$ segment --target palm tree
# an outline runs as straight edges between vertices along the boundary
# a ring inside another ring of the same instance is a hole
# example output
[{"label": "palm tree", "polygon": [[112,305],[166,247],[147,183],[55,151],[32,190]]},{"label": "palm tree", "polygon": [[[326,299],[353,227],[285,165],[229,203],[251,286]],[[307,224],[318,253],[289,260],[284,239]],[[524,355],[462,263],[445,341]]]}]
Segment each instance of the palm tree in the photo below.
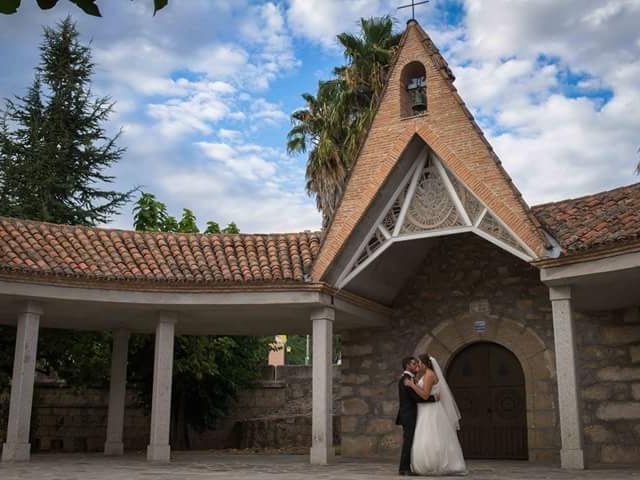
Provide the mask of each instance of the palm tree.
[{"label": "palm tree", "polygon": [[392,33],[393,23],[389,16],[360,20],[360,33],[356,35],[345,33],[338,35],[338,41],[343,47],[348,64],[333,70],[337,78],[319,83],[316,95],[306,93],[302,95],[307,106],[292,113],[292,127],[288,135],[287,149],[289,153],[308,153],[306,176],[307,193],[316,197],[316,203],[323,216],[323,227],[327,226],[333,215],[344,190],[346,179],[363,137],[370,122],[374,108],[380,98],[389,64],[400,37]]},{"label": "palm tree", "polygon": [[348,33],[338,34],[337,39],[344,49],[344,54],[348,62],[346,66],[336,68],[335,73],[346,81],[350,89],[357,93],[357,100],[362,103],[363,108],[378,101],[384,87],[388,66],[402,35],[393,33],[393,22],[390,16],[379,17],[360,20],[360,33],[356,35]]},{"label": "palm tree", "polygon": [[308,93],[302,94],[306,104],[306,108],[295,111],[292,115],[293,126],[288,135],[287,149],[289,153],[297,152],[302,153],[309,151],[306,172],[306,187],[308,194],[316,196],[317,207],[323,214],[323,227],[332,216],[342,192],[345,178],[348,172],[350,158],[347,152],[351,130],[347,128],[349,112],[345,107],[350,104],[343,97],[349,93],[344,82],[338,79],[319,83],[317,96]]}]

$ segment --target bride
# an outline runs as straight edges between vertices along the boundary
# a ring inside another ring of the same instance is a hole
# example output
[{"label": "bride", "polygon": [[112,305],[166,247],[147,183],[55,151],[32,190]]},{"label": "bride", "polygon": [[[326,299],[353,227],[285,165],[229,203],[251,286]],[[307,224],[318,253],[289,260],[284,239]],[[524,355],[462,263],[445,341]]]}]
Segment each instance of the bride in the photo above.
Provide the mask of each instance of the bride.
[{"label": "bride", "polygon": [[412,466],[412,471],[417,474],[424,475],[466,474],[466,466],[456,432],[459,427],[460,414],[454,399],[438,364],[434,358],[426,354],[419,357],[422,363],[420,372],[424,374],[416,385],[413,381],[406,381],[405,385],[411,388],[420,396],[425,399],[432,395],[439,397],[439,401],[432,403],[418,403],[418,415],[414,439],[411,452]]}]

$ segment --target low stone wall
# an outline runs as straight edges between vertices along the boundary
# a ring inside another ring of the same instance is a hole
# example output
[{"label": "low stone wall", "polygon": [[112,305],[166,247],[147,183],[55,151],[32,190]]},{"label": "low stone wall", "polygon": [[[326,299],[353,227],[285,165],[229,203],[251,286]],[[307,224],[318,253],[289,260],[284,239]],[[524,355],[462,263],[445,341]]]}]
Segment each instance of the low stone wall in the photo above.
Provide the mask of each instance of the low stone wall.
[{"label": "low stone wall", "polygon": [[[47,385],[37,385],[34,394],[33,411],[31,429],[31,440],[33,451],[57,451],[76,452],[81,451],[101,451],[105,443],[108,402],[108,391],[90,389],[81,391]],[[149,419],[144,410],[140,408],[133,392],[128,392],[125,415],[125,427],[123,441],[127,450],[145,450],[148,443],[149,433]],[[0,438],[4,440],[6,436],[6,421],[8,414],[9,397],[8,393],[0,397],[0,413],[2,417],[0,424]]]},{"label": "low stone wall", "polygon": [[[253,389],[240,392],[228,416],[220,421],[216,429],[203,432],[190,432],[191,449],[244,448],[309,448],[311,443],[311,366],[283,366],[265,368],[261,379]],[[32,446],[35,451],[102,451],[105,442],[108,405],[108,391],[88,390],[77,392],[71,389],[39,385],[35,388],[32,424]],[[144,451],[149,441],[150,420],[147,412],[140,407],[133,392],[128,392],[125,415],[124,440],[125,450]],[[9,397],[6,393],[0,396],[0,442],[6,438],[6,424]],[[339,423],[336,419],[335,440],[339,444]],[[337,384],[340,380],[340,369],[335,366],[334,373]]]},{"label": "low stone wall", "polygon": [[584,427],[584,440],[586,457],[593,463],[618,464],[640,464],[640,313],[638,309],[621,312],[608,312],[587,317],[579,315],[577,319],[579,374],[579,380],[581,388],[582,412]]}]

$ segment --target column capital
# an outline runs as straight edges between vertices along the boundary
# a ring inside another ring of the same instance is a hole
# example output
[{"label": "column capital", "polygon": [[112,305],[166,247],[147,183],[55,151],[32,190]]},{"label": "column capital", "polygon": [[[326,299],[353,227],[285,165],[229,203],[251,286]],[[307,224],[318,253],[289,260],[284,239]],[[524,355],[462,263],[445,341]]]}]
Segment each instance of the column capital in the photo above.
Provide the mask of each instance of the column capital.
[{"label": "column capital", "polygon": [[572,299],[572,287],[569,285],[562,286],[549,286],[549,296],[551,301],[570,300]]},{"label": "column capital", "polygon": [[328,306],[324,306],[316,308],[311,311],[310,316],[311,320],[320,320],[320,319],[324,320],[335,321],[335,308]]},{"label": "column capital", "polygon": [[38,302],[33,301],[29,300],[23,303],[19,311],[20,314],[32,314],[40,316],[43,314],[43,309],[42,305]]}]

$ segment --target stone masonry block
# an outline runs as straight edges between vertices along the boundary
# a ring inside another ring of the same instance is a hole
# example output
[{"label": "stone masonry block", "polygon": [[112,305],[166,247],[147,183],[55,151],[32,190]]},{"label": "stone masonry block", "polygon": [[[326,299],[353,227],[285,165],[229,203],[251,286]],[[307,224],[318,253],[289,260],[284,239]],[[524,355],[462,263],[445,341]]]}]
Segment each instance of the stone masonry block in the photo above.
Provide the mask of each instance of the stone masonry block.
[{"label": "stone masonry block", "polygon": [[453,321],[447,321],[442,323],[432,330],[433,336],[437,338],[448,350],[453,351],[465,342],[457,329]]},{"label": "stone masonry block", "polygon": [[341,454],[346,457],[372,457],[376,452],[376,436],[353,435],[355,436],[346,436],[342,438],[341,449]]},{"label": "stone masonry block", "polygon": [[351,398],[342,400],[342,415],[366,415],[369,411],[369,407],[366,401],[360,398]]},{"label": "stone masonry block", "polygon": [[601,453],[601,460],[603,463],[628,464],[640,463],[640,445],[603,445]]},{"label": "stone masonry block", "polygon": [[635,420],[640,419],[640,402],[608,402],[600,405],[597,410],[596,414],[599,419],[607,421],[616,420]]},{"label": "stone masonry block", "polygon": [[624,326],[607,326],[602,328],[602,332],[601,339],[604,344],[626,344],[636,342],[640,342],[640,325],[626,325]]},{"label": "stone masonry block", "polygon": [[597,370],[596,377],[602,381],[610,381],[614,382],[625,381],[640,380],[640,367],[629,367],[613,366],[611,367],[607,367]]}]

